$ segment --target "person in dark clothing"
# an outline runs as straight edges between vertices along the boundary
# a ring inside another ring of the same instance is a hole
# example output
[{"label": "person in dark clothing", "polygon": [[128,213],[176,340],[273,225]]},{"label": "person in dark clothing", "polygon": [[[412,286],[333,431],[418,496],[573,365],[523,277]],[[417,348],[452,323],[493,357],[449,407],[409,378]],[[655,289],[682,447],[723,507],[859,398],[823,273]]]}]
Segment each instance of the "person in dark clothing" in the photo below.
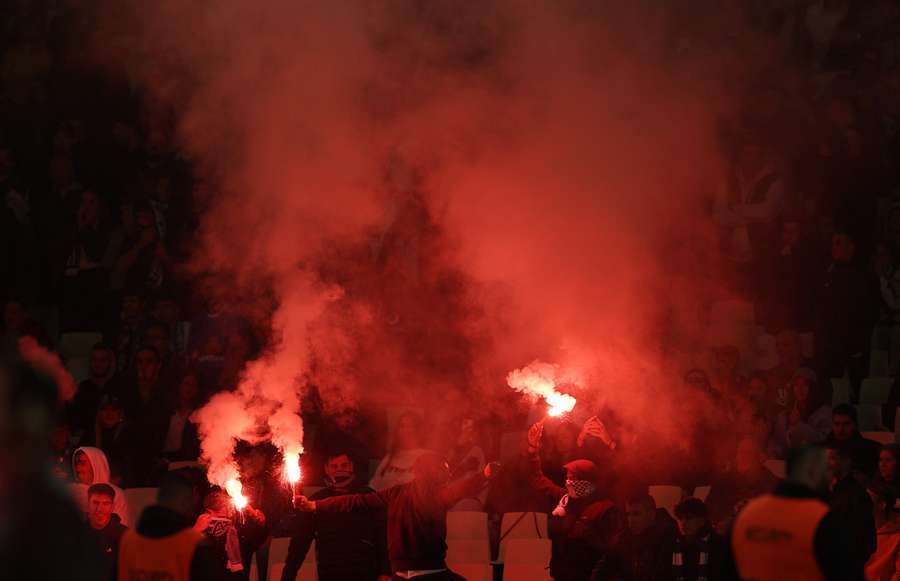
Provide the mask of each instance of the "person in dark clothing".
[{"label": "person in dark clothing", "polygon": [[828,445],[826,449],[831,480],[829,502],[832,511],[840,515],[851,534],[852,541],[844,550],[848,552],[852,558],[856,559],[859,567],[863,567],[876,548],[877,543],[871,498],[864,487],[851,472],[851,459],[845,447],[838,445]]},{"label": "person in dark clothing", "polygon": [[553,542],[550,569],[551,576],[558,581],[586,581],[597,571],[605,569],[613,549],[624,526],[624,519],[621,512],[599,486],[599,471],[594,463],[588,460],[574,460],[564,466],[566,473],[565,488],[558,486],[543,474],[538,453],[543,429],[543,422],[538,422],[531,427],[528,434],[528,453],[531,460],[530,487],[543,497],[548,511],[552,511],[548,524],[549,533]]},{"label": "person in dark clothing", "polygon": [[856,408],[848,404],[840,404],[832,409],[832,429],[824,443],[826,447],[840,447],[846,451],[851,463],[851,470],[857,471],[869,478],[874,476],[877,470],[880,447],[878,443],[863,437],[858,430]]},{"label": "person in dark clothing", "polygon": [[733,469],[719,475],[714,479],[708,496],[705,502],[710,520],[719,533],[726,531],[739,506],[748,500],[773,489],[779,479],[765,468],[763,455],[758,443],[751,437],[745,437],[740,440],[737,447]]},{"label": "person in dark clothing", "polygon": [[821,447],[808,447],[790,451],[787,461],[786,479],[778,485],[772,493],[754,499],[739,513],[729,539],[723,574],[725,579],[763,579],[769,581],[793,581],[799,578],[822,578],[826,581],[862,581],[863,571],[861,563],[851,558],[847,549],[853,539],[840,514],[830,509],[822,500],[827,493],[829,472],[826,454]]},{"label": "person in dark clothing", "polygon": [[[141,581],[151,578],[182,579],[186,577],[191,581],[217,581],[224,578],[218,566],[212,545],[204,539],[202,534],[192,529],[192,519],[197,510],[198,495],[192,483],[180,474],[174,472],[166,475],[160,483],[157,504],[147,507],[140,516],[136,529],[127,531],[120,541],[118,581]],[[183,559],[189,563],[187,571],[183,570]]]},{"label": "person in dark clothing", "polygon": [[94,431],[94,423],[101,398],[107,394],[118,394],[118,383],[116,375],[116,363],[114,350],[108,345],[104,343],[97,343],[92,350],[90,360],[90,374],[89,378],[81,382],[74,398],[67,406],[67,414],[68,422],[74,431],[83,434]]},{"label": "person in dark clothing", "polygon": [[102,564],[103,570],[103,578],[111,580],[115,579],[119,542],[127,527],[121,524],[121,519],[113,510],[116,492],[109,484],[93,484],[88,490],[88,511],[89,535],[96,544],[98,558]]},{"label": "person in dark clothing", "polygon": [[856,242],[848,232],[837,230],[832,237],[832,261],[827,268],[819,286],[815,303],[818,307],[815,320],[816,354],[819,365],[819,378],[841,377],[848,373],[853,389],[853,397],[857,398],[861,380],[865,375],[869,359],[870,337],[875,321],[874,308],[868,279],[856,260]]},{"label": "person in dark clothing", "polygon": [[84,434],[81,441],[83,445],[96,447],[102,450],[106,456],[110,466],[111,478],[125,486],[131,483],[132,479],[130,466],[133,453],[123,407],[119,398],[112,394],[105,394],[100,400],[93,428]]},{"label": "person in dark clothing", "polygon": [[629,497],[626,502],[627,527],[620,539],[608,569],[602,573],[595,573],[595,579],[614,579],[618,581],[655,581],[661,571],[665,571],[670,564],[671,550],[677,534],[677,524],[665,509],[658,509],[654,500],[649,494],[643,492]]},{"label": "person in dark clothing", "polygon": [[448,569],[446,562],[447,545],[446,541],[447,527],[446,516],[449,507],[481,488],[494,471],[494,466],[489,464],[484,471],[448,485],[450,475],[448,463],[437,454],[429,452],[421,456],[414,465],[414,481],[371,493],[343,495],[313,502],[302,496],[296,497],[295,504],[299,509],[319,514],[344,513],[387,510],[387,545],[394,581],[413,578],[423,581],[458,581],[462,578]]},{"label": "person in dark clothing", "polygon": [[263,518],[255,523],[246,520],[238,526],[241,537],[241,549],[245,570],[249,571],[253,554],[256,553],[260,580],[267,578],[268,550],[272,536],[282,536],[286,534],[285,525],[291,512],[291,495],[274,471],[281,469],[281,463],[277,461],[277,451],[271,444],[247,445],[241,442],[234,453],[238,464],[243,491],[249,500],[251,506],[262,513]]},{"label": "person in dark clothing", "polygon": [[714,531],[709,520],[705,504],[699,499],[691,497],[683,500],[675,508],[675,514],[678,524],[678,534],[667,552],[666,563],[657,578],[672,581],[715,581],[726,578],[722,574],[727,552],[727,545],[724,538]]},{"label": "person in dark clothing", "polygon": [[[197,520],[193,529],[202,533],[210,542],[219,575],[226,579],[249,579],[250,563],[245,561],[244,555],[245,537],[248,530],[254,537],[254,532],[262,528],[265,518],[261,512],[249,505],[243,508],[239,518],[229,496],[219,488],[214,488],[204,499],[204,511]],[[252,552],[248,553],[252,559]]]},{"label": "person in dark clothing", "polygon": [[[387,545],[385,533],[385,515],[376,512],[374,516],[367,514],[327,514],[299,513],[294,520],[292,533],[284,570],[281,577],[282,581],[294,581],[314,538],[316,542],[316,561],[319,581],[340,581],[345,580],[374,581],[380,578],[387,579],[390,574],[387,558]],[[348,453],[342,451],[329,454],[324,467],[326,488],[311,496],[310,500],[314,502],[341,495],[373,493],[373,489],[356,480],[353,463]]]},{"label": "person in dark clothing", "polygon": [[163,470],[162,453],[168,429],[171,402],[168,387],[160,381],[160,357],[154,348],[145,346],[138,350],[135,359],[135,382],[122,391],[122,400],[128,421],[128,440],[133,443],[136,453],[143,461],[134,466],[133,476],[135,480],[132,485],[144,486],[153,485],[158,471]]}]

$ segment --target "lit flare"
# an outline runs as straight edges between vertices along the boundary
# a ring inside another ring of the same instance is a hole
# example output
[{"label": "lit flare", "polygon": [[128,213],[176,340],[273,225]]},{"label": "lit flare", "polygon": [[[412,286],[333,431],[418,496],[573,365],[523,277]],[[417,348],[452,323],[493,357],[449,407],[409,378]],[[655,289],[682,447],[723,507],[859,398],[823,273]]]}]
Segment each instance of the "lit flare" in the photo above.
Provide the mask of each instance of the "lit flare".
[{"label": "lit flare", "polygon": [[301,480],[301,469],[299,463],[299,454],[285,454],[284,459],[285,464],[284,467],[285,476],[292,486]]},{"label": "lit flare", "polygon": [[233,478],[225,482],[226,492],[229,494],[235,507],[238,511],[242,511],[248,504],[248,500],[242,493],[242,484],[237,478]]}]

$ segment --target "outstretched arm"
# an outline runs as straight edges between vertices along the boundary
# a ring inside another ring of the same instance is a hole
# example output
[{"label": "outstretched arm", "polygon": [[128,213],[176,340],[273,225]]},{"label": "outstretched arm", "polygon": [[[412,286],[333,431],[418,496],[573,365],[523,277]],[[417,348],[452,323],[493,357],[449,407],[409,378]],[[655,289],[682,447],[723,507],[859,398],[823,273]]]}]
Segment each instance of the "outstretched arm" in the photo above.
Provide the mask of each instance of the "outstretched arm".
[{"label": "outstretched arm", "polygon": [[393,490],[397,487],[393,487],[384,491],[337,496],[313,502],[304,496],[295,496],[295,505],[298,509],[309,512],[342,513],[372,511],[387,508]]},{"label": "outstretched arm", "polygon": [[540,443],[543,431],[543,420],[530,427],[528,434],[527,458],[529,467],[528,476],[529,486],[538,493],[554,502],[558,502],[566,493],[565,489],[557,485],[543,474],[539,453]]}]

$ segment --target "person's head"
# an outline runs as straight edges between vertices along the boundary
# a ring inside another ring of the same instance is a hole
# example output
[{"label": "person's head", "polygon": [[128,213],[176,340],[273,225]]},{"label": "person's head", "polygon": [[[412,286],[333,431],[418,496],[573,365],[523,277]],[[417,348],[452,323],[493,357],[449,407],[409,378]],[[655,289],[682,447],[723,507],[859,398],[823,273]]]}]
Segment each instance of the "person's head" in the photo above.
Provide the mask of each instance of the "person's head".
[{"label": "person's head", "polygon": [[142,384],[154,384],[158,379],[161,366],[161,359],[159,354],[156,349],[150,346],[143,346],[137,353],[135,357],[135,363],[138,382]]},{"label": "person's head", "polygon": [[826,453],[829,477],[833,480],[840,480],[850,474],[851,460],[848,451],[844,446],[837,444],[826,446]]},{"label": "person's head", "polygon": [[880,526],[888,520],[894,508],[897,498],[897,493],[893,487],[880,482],[872,482],[867,487],[867,491],[872,501],[873,509],[873,514],[876,526]]},{"label": "person's head", "polygon": [[178,386],[177,393],[178,402],[181,407],[193,409],[200,403],[201,389],[199,377],[198,373],[193,370],[189,370],[184,373]]},{"label": "person's head", "polygon": [[686,537],[694,537],[701,533],[708,524],[707,508],[704,502],[697,498],[690,497],[681,501],[675,508],[675,515],[680,533]]},{"label": "person's head", "polygon": [[597,484],[599,480],[599,470],[596,465],[592,461],[584,459],[576,459],[564,465],[566,473],[566,488],[568,496],[576,498],[589,496],[597,490]]},{"label": "person's head", "polygon": [[169,328],[164,324],[158,321],[154,321],[149,323],[145,330],[142,344],[153,347],[161,356],[167,355],[170,350],[170,337]]},{"label": "person's head", "polygon": [[257,445],[240,445],[236,448],[235,456],[242,480],[250,480],[258,478],[268,471],[273,454],[273,450],[267,444],[261,444]]},{"label": "person's head", "polygon": [[231,518],[234,514],[235,509],[230,497],[226,492],[220,489],[214,489],[207,494],[203,501],[203,507],[204,511],[216,517],[223,518]]},{"label": "person's head", "polygon": [[159,505],[174,511],[188,518],[194,518],[199,496],[197,489],[189,478],[177,471],[169,471],[162,478],[159,487],[157,501]]},{"label": "person's head", "polygon": [[88,188],[81,193],[80,203],[78,211],[79,222],[96,226],[100,222],[102,201],[96,191]]},{"label": "person's head", "polygon": [[829,461],[825,449],[819,446],[806,446],[789,450],[786,460],[786,481],[803,486],[819,493],[826,491],[829,483]]},{"label": "person's head", "polygon": [[111,346],[104,343],[98,343],[93,346],[90,358],[90,375],[92,379],[103,381],[107,380],[112,376],[115,371],[115,353]]},{"label": "person's head", "polygon": [[799,336],[794,330],[786,329],[779,332],[776,336],[776,351],[779,362],[783,365],[796,365],[801,359],[801,352]]},{"label": "person's head", "polygon": [[750,399],[756,402],[761,402],[767,398],[769,390],[768,379],[765,373],[759,372],[754,372],[748,377],[747,391]]},{"label": "person's head", "polygon": [[340,450],[330,453],[327,457],[324,465],[325,481],[326,485],[330,488],[337,489],[345,489],[353,480],[355,475],[353,462],[349,454],[346,451]]},{"label": "person's head", "polygon": [[144,298],[139,294],[135,292],[127,292],[122,296],[120,315],[123,320],[132,320],[138,318],[142,315],[144,308]]},{"label": "person's head", "polygon": [[798,373],[790,380],[789,385],[794,402],[806,402],[810,399],[810,395],[814,388],[813,382],[808,374]]},{"label": "person's head", "polygon": [[112,429],[116,427],[124,421],[124,410],[118,398],[112,395],[105,395],[100,402],[97,413],[97,424],[102,429]]},{"label": "person's head", "polygon": [[850,233],[843,231],[836,231],[832,236],[832,247],[831,254],[834,262],[843,263],[849,263],[854,259],[856,248],[855,240]]},{"label": "person's head", "polygon": [[857,432],[857,416],[856,409],[849,404],[840,404],[832,409],[832,433],[836,441],[846,441],[851,439]]},{"label": "person's head", "polygon": [[900,446],[893,444],[889,444],[882,447],[879,454],[878,470],[880,478],[885,482],[890,483],[896,487],[900,483],[900,471],[898,471],[898,457],[900,457]]},{"label": "person's head", "polygon": [[651,527],[654,523],[656,518],[656,503],[651,495],[644,493],[631,496],[626,502],[626,515],[629,530],[635,534],[640,534]]},{"label": "person's head", "polygon": [[102,529],[107,526],[110,521],[114,509],[115,491],[109,484],[99,483],[90,486],[87,493],[88,503],[88,520],[91,527],[95,529]]},{"label": "person's head", "polygon": [[396,451],[420,448],[422,446],[424,438],[424,420],[420,414],[413,412],[407,412],[399,416],[394,427],[393,444],[392,448]]},{"label": "person's head", "polygon": [[735,469],[737,473],[744,475],[749,475],[756,474],[763,469],[764,455],[757,440],[749,437],[745,437],[740,439],[737,446],[735,458]]},{"label": "person's head", "polygon": [[418,457],[413,466],[413,471],[416,481],[422,484],[430,486],[440,486],[447,483],[451,476],[448,462],[439,454],[432,452],[427,452]]},{"label": "person's head", "polygon": [[93,465],[90,459],[86,453],[82,451],[77,451],[73,459],[75,471],[75,476],[78,483],[90,485],[93,484],[95,475]]},{"label": "person's head", "polygon": [[3,318],[4,328],[8,334],[17,336],[21,334],[25,327],[28,319],[28,314],[22,302],[13,299],[5,301],[4,308]]}]

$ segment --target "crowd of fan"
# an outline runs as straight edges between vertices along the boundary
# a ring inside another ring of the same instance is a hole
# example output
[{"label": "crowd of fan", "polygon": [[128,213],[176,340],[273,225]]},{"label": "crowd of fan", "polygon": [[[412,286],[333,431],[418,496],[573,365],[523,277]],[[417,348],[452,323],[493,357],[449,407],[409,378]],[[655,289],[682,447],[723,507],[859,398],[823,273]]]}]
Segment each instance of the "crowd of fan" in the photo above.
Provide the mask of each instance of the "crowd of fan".
[{"label": "crowd of fan", "polygon": [[[731,276],[729,292],[747,298],[765,335],[774,338],[776,360],[766,363],[746,345],[705,345],[684,374],[683,389],[708,403],[689,446],[689,463],[678,468],[658,459],[667,454],[612,416],[593,417],[581,425],[559,420],[533,429],[484,486],[460,489],[446,508],[488,511],[496,554],[500,514],[534,510],[554,515],[552,575],[557,579],[725,579],[727,527],[744,502],[775,487],[778,479],[763,466],[767,458],[783,459],[797,446],[822,442],[829,450],[830,505],[849,532],[840,567],[866,569],[869,579],[891,578],[900,544],[900,521],[893,511],[900,472],[897,447],[878,445],[859,434],[856,407],[863,378],[873,374],[893,378],[900,369],[900,160],[900,11],[892,1],[753,2],[747,31],[790,55],[790,65],[743,79],[741,113],[722,121],[722,150],[730,170],[720,190],[709,196],[706,214],[719,231],[720,255]],[[185,488],[168,471],[172,463],[199,460],[199,440],[190,416],[215,392],[233,387],[243,366],[262,348],[251,324],[226,312],[205,286],[182,270],[202,208],[193,205],[191,166],[174,144],[174,114],[128,85],[99,76],[56,40],[79,29],[63,7],[23,2],[3,23],[0,110],[4,136],[0,146],[0,289],[4,297],[2,350],[12,353],[25,334],[50,347],[66,332],[100,333],[76,397],[62,410],[50,446],[55,473],[71,487],[113,576],[117,542],[129,522],[123,487],[162,486],[161,504],[150,511],[145,529],[171,527]],[[352,514],[330,520],[299,515],[278,475],[280,457],[269,446],[241,446],[235,452],[250,505],[237,524],[229,498],[189,471],[180,477],[203,498],[202,509],[179,514],[216,542],[209,567],[234,576],[246,575],[251,557],[273,536],[293,536],[284,579],[294,576],[314,535],[318,540],[318,570],[335,578],[361,571],[387,576],[395,564],[388,552],[383,514]],[[316,409],[303,409],[308,431],[305,482],[326,485],[313,499],[384,490],[412,481],[432,449],[447,458],[450,482],[476,480],[500,451],[500,438],[527,425],[488,425],[458,401],[454,416],[426,435],[427,409],[376,420],[371,431],[343,433]],[[646,486],[675,483],[690,493],[698,485],[712,485],[705,502],[689,495],[671,514],[657,507]],[[832,407],[831,378],[847,380],[850,402]],[[701,50],[711,39],[689,30],[676,44],[683,50]],[[883,410],[883,425],[893,430],[900,392],[895,386]],[[586,483],[581,491],[568,490],[571,507],[561,500],[572,481]],[[727,433],[727,450],[707,451]]]}]

